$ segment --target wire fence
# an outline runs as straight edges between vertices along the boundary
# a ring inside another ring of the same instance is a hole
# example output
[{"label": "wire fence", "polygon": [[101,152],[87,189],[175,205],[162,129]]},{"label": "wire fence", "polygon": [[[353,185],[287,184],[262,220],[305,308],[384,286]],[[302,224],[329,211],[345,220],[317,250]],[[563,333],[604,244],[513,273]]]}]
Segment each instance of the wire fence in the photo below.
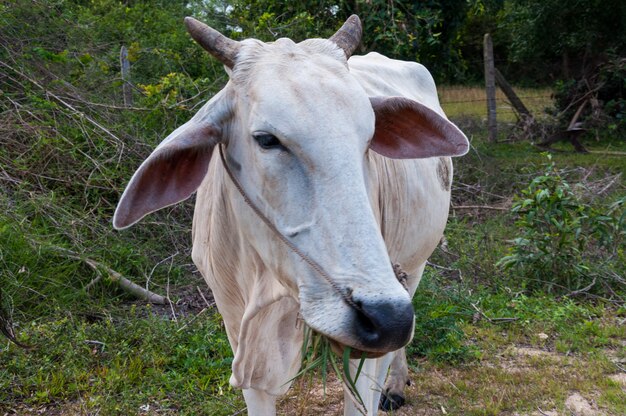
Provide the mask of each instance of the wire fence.
[{"label": "wire fence", "polygon": [[[487,118],[487,102],[485,88],[478,86],[473,87],[459,86],[440,86],[438,90],[440,102],[448,117],[457,118],[472,117],[482,119]],[[548,117],[546,110],[553,106],[552,90],[545,88],[513,88],[518,96],[535,118],[540,119]],[[513,123],[517,121],[517,113],[502,91],[498,89],[496,97],[497,121],[505,123]]]}]

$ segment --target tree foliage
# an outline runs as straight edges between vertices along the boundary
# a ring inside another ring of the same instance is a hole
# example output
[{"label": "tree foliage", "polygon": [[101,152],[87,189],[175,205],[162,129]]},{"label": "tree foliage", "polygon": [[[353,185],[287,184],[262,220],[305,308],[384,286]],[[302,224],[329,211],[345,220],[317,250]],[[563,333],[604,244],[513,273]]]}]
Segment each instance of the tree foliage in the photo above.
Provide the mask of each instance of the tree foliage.
[{"label": "tree foliage", "polygon": [[428,66],[439,80],[463,79],[466,66],[458,48],[457,34],[465,19],[468,3],[464,0],[414,2],[403,0],[342,1],[322,0],[295,2],[280,2],[273,0],[235,0],[229,3],[232,8],[217,7],[215,11],[228,21],[233,30],[232,35],[239,37],[255,37],[268,41],[287,36],[297,40],[313,37],[330,37],[351,14],[358,14],[363,22],[363,36],[361,52],[377,51],[393,58],[418,61]]},{"label": "tree foliage", "polygon": [[598,64],[606,60],[607,53],[623,53],[626,48],[626,3],[619,0],[576,0],[565,2],[554,0],[510,0],[505,3],[499,28],[508,35],[511,62],[519,65],[520,75],[540,80],[579,77],[594,70]]}]

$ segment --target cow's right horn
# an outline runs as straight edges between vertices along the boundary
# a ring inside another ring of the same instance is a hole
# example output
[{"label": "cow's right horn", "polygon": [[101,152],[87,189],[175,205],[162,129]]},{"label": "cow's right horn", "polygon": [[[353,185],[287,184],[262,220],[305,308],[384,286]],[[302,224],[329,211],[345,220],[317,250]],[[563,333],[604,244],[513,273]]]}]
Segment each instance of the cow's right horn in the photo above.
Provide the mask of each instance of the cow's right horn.
[{"label": "cow's right horn", "polygon": [[333,42],[342,49],[343,49],[347,58],[349,58],[361,42],[362,32],[362,25],[358,15],[351,15],[342,26],[329,40]]},{"label": "cow's right horn", "polygon": [[188,31],[194,40],[207,51],[229,68],[233,68],[236,58],[241,46],[238,42],[227,37],[205,24],[191,17],[185,17],[184,21]]}]

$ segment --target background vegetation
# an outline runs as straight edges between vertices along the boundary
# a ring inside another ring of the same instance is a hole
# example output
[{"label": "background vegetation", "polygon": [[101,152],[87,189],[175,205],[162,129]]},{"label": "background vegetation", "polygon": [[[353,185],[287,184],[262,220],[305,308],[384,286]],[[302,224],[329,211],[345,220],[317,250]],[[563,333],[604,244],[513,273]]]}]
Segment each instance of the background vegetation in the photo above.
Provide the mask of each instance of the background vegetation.
[{"label": "background vegetation", "polygon": [[[626,414],[624,388],[606,377],[626,368],[624,221],[626,128],[625,7],[624,2],[482,0],[460,1],[215,1],[13,0],[0,5],[0,328],[34,349],[22,349],[7,341],[0,346],[0,414],[233,414],[244,408],[239,394],[228,386],[231,353],[211,296],[190,260],[189,231],[193,201],[163,210],[129,230],[114,233],[110,223],[114,207],[134,169],[167,134],[194,114],[227,81],[222,67],[192,42],[180,22],[190,14],[235,38],[253,36],[269,41],[285,35],[297,39],[331,35],[351,12],[361,14],[365,27],[361,53],[376,50],[392,57],[423,62],[438,82],[457,85],[440,89],[445,111],[472,139],[471,154],[456,161],[453,206],[445,243],[436,251],[415,300],[417,327],[415,340],[409,348],[413,377],[421,387],[408,399],[441,413],[440,406],[455,414],[496,414],[536,410],[538,406],[562,410],[564,400],[573,390],[589,396],[605,414]],[[584,143],[593,152],[586,155],[557,152],[549,160],[526,140],[520,141],[510,113],[497,144],[485,143],[483,94],[475,85],[482,79],[482,40],[485,32],[493,33],[497,65],[511,82],[528,87],[524,95],[545,97],[531,108],[537,116],[549,105],[551,114],[539,117],[553,124],[572,116],[572,97],[589,92],[587,80],[601,80],[599,104],[583,116],[592,122]],[[166,305],[147,305],[121,289],[112,270],[167,298]],[[123,106],[119,55],[122,44],[128,48],[134,101],[131,107]],[[556,355],[519,359],[515,350],[530,347]],[[529,370],[513,373],[502,363],[512,363]],[[450,374],[454,385],[436,375]],[[544,99],[553,89],[556,100]]]}]

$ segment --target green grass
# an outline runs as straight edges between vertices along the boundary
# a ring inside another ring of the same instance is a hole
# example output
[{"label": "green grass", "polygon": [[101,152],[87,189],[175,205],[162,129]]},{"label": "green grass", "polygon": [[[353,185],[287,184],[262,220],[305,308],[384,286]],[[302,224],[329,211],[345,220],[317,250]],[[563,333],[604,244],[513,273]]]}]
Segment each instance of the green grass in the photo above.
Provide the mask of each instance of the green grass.
[{"label": "green grass", "polygon": [[413,340],[407,348],[407,356],[412,357],[425,357],[432,362],[456,364],[472,361],[479,356],[479,351],[471,345],[466,342],[466,337],[463,331],[463,324],[471,320],[473,314],[470,297],[463,293],[459,286],[451,286],[442,291],[443,283],[432,269],[428,269],[414,297],[413,302],[416,315],[415,333]]},{"label": "green grass", "polygon": [[13,408],[40,408],[51,405],[62,408],[70,403],[77,403],[90,413],[98,411],[103,414],[118,415],[137,414],[141,406],[149,405],[152,412],[171,414],[199,414],[228,415],[243,407],[239,394],[233,392],[228,383],[232,355],[219,315],[214,314],[185,319],[175,322],[154,314],[144,307],[130,309],[125,317],[86,317],[60,312],[55,319],[40,320],[20,329],[20,341],[36,347],[28,352],[9,344],[0,350],[0,360],[3,364],[0,373],[0,410],[8,411]]}]

